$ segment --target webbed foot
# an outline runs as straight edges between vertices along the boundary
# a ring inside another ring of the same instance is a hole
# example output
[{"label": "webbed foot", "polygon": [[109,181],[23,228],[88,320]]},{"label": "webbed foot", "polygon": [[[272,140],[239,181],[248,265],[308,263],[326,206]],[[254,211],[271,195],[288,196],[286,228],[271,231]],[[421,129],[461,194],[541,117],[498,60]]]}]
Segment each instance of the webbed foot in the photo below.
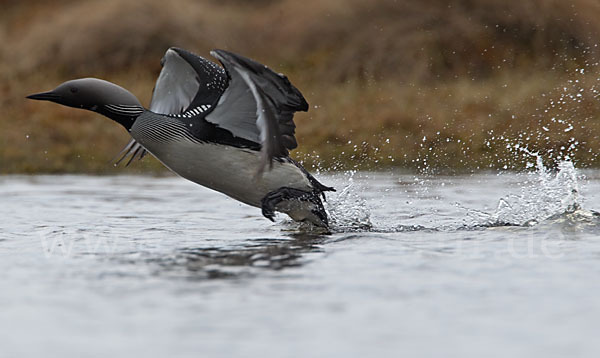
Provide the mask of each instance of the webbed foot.
[{"label": "webbed foot", "polygon": [[274,221],[275,212],[276,210],[287,214],[293,219],[297,221],[308,221],[318,226],[324,227],[328,227],[328,222],[327,215],[320,198],[317,193],[286,187],[282,187],[267,194],[261,201],[262,213],[267,219]]}]

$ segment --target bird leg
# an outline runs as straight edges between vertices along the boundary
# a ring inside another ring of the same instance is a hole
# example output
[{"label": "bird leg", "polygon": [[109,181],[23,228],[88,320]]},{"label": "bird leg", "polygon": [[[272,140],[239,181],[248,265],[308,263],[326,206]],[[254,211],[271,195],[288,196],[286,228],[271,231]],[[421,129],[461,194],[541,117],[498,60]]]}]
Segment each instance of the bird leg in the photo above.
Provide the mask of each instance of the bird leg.
[{"label": "bird leg", "polygon": [[281,211],[286,213],[296,221],[309,221],[319,226],[327,227],[328,223],[327,216],[325,210],[318,194],[288,187],[283,187],[268,193],[261,201],[263,216],[274,222],[275,210]]}]

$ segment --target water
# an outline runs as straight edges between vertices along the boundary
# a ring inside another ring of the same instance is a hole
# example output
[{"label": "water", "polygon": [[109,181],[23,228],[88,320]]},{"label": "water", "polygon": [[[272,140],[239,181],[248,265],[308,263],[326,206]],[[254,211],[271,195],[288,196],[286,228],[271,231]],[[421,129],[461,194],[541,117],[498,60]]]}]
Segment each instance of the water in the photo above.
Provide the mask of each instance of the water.
[{"label": "water", "polygon": [[176,177],[0,176],[0,357],[101,357],[112,356],[179,357],[188,356],[217,357],[268,356],[287,357],[442,356],[531,357],[598,356],[600,311],[600,219],[594,209],[600,209],[600,171],[577,172],[567,161],[555,173],[542,168],[528,174],[483,174],[453,177],[437,176],[423,177],[395,172],[320,175],[323,183],[336,185],[339,192],[329,196],[328,209],[334,222],[331,235],[320,234],[280,217],[274,224],[261,217],[259,211]]}]

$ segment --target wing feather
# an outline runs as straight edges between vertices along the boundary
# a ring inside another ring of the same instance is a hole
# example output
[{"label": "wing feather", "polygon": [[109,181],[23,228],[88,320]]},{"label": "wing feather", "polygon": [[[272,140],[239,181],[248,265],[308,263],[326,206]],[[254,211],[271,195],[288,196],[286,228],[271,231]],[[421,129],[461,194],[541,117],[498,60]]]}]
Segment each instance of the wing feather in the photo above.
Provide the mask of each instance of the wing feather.
[{"label": "wing feather", "polygon": [[[153,112],[161,114],[181,114],[189,109],[204,105],[207,110],[203,111],[207,113],[216,103],[227,86],[227,76],[223,68],[212,62],[185,50],[173,47],[167,50],[161,61],[162,68],[155,85],[149,109]],[[142,159],[147,153],[133,138],[117,156],[124,155],[116,162],[116,166],[131,155],[131,159],[125,165],[129,165],[134,158]]]},{"label": "wing feather", "polygon": [[206,120],[230,131],[236,136],[256,142],[261,144],[264,160],[259,172],[275,157],[283,157],[288,155],[290,150],[297,147],[293,117],[295,111],[308,111],[308,104],[298,89],[293,86],[285,76],[274,72],[267,67],[245,57],[222,50],[215,50],[210,53],[221,62],[229,78],[229,84],[220,99],[215,109],[205,117]]}]

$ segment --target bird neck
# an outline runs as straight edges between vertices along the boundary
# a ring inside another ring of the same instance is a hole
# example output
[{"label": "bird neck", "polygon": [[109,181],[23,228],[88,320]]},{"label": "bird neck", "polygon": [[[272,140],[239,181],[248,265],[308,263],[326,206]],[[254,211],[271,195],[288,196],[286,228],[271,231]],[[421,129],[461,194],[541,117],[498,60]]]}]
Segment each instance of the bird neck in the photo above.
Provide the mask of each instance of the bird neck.
[{"label": "bird neck", "polygon": [[117,105],[109,104],[107,105],[101,105],[91,109],[92,110],[101,114],[115,121],[125,127],[128,132],[135,121],[145,110],[141,105]]}]

